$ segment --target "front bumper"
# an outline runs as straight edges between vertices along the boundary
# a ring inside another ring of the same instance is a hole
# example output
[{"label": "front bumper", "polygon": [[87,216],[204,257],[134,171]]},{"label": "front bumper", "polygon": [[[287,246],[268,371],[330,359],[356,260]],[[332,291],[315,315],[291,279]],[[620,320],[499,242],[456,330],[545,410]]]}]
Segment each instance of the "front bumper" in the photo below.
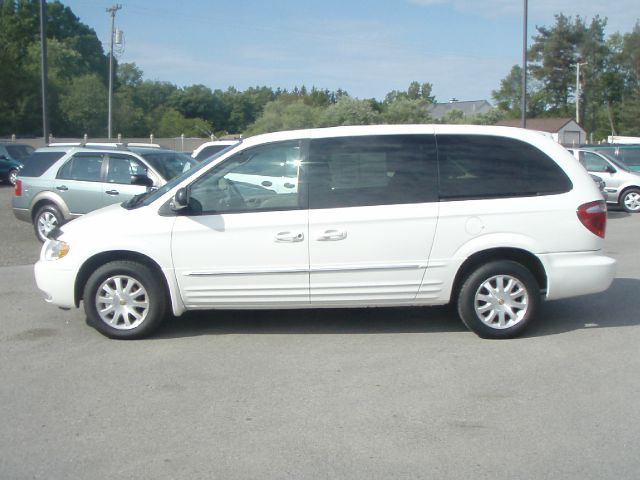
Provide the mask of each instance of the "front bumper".
[{"label": "front bumper", "polygon": [[77,270],[60,267],[57,261],[48,261],[40,259],[35,265],[34,270],[37,287],[44,293],[45,301],[62,308],[70,308],[75,307],[74,289]]}]

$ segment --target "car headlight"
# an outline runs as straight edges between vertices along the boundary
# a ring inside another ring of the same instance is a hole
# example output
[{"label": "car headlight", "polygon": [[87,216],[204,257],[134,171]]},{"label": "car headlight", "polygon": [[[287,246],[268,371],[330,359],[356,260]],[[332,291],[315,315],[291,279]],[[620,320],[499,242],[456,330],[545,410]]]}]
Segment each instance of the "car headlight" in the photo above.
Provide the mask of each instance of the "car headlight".
[{"label": "car headlight", "polygon": [[58,240],[49,240],[46,247],[45,251],[44,256],[46,260],[57,260],[62,258],[68,254],[70,247],[66,242]]}]

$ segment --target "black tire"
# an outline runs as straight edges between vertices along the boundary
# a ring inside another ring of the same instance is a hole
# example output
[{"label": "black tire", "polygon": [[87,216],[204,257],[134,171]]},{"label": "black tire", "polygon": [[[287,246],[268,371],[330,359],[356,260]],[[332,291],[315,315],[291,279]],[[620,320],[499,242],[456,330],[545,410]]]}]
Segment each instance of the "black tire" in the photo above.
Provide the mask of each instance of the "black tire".
[{"label": "black tire", "polygon": [[19,173],[17,169],[12,169],[7,173],[7,177],[6,178],[8,183],[15,186],[16,182],[16,178],[18,174]]},{"label": "black tire", "polygon": [[45,242],[47,239],[47,234],[55,228],[61,226],[64,222],[64,218],[57,207],[51,204],[47,204],[39,209],[33,219],[33,223],[36,236],[40,242]]},{"label": "black tire", "polygon": [[84,308],[89,323],[107,337],[117,339],[138,339],[147,336],[157,329],[166,315],[167,307],[165,288],[161,276],[146,265],[135,261],[112,261],[100,267],[90,276],[85,285],[83,297]]},{"label": "black tire", "polygon": [[640,212],[640,189],[636,188],[631,188],[624,191],[620,198],[619,205],[627,212],[632,213],[636,213]]},{"label": "black tire", "polygon": [[488,262],[473,271],[464,280],[457,299],[458,313],[463,323],[480,337],[497,339],[512,338],[521,334],[533,318],[540,303],[540,288],[536,280],[529,270],[517,262],[506,260]]}]

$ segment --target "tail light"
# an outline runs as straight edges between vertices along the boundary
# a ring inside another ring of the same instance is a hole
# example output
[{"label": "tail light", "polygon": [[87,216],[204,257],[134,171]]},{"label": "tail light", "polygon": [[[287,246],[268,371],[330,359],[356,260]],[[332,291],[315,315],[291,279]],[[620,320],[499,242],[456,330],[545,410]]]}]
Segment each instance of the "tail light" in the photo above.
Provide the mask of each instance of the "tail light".
[{"label": "tail light", "polygon": [[19,179],[17,179],[15,184],[14,189],[15,196],[20,197],[22,194],[22,181]]},{"label": "tail light", "polygon": [[606,203],[601,200],[599,201],[589,202],[578,207],[577,211],[577,215],[582,224],[590,231],[603,239],[605,235],[607,216],[607,212]]}]

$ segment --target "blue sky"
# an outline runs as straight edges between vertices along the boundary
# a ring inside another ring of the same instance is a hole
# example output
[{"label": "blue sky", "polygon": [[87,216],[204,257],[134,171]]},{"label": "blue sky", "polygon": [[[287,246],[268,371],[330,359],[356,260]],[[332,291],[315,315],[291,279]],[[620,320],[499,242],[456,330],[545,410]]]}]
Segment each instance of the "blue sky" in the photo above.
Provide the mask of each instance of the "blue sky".
[{"label": "blue sky", "polygon": [[[523,0],[333,0],[311,1],[298,0],[170,1],[119,0],[123,8],[116,14],[116,26],[124,32],[125,45],[118,61],[133,62],[144,72],[144,79],[167,81],[182,87],[197,84],[224,90],[231,86],[241,90],[254,86],[290,88],[303,85],[334,90],[341,88],[355,97],[381,99],[391,90],[405,90],[412,80],[431,83],[438,101],[491,99],[491,93],[514,65],[521,62]],[[614,11],[604,11],[602,0],[529,0],[529,37],[535,34],[535,25],[552,26],[555,13],[590,18],[597,14],[609,18],[607,33],[629,32],[640,17],[640,2],[636,0],[616,0]],[[94,29],[107,51],[109,47],[110,16],[105,9],[117,3],[101,0],[62,0],[83,22]]]}]

